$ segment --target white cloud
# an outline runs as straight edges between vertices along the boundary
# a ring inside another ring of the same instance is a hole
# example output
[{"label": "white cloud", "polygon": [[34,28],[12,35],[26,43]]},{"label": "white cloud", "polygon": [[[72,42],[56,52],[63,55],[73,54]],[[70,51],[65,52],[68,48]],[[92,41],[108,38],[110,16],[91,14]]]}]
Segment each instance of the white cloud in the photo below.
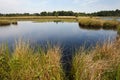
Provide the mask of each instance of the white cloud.
[{"label": "white cloud", "polygon": [[93,4],[94,3],[98,2],[100,0],[84,0],[84,2],[80,5],[83,6],[88,6]]},{"label": "white cloud", "polygon": [[37,1],[29,0],[0,0],[0,13],[3,13],[8,12],[6,13],[13,12],[30,12],[35,11],[35,7],[37,10],[39,6],[40,9],[40,5],[42,8],[46,3],[47,5],[47,0],[35,0]]},{"label": "white cloud", "polygon": [[[27,12],[33,13],[42,11],[46,11],[61,10],[72,10],[78,12],[78,11],[83,12],[91,12],[106,9],[106,10],[111,9],[116,9],[116,8],[120,9],[120,4],[119,6],[120,0],[115,0],[117,1],[111,0],[109,2],[102,0],[0,0],[0,13],[15,13],[13,12],[20,13],[18,12],[22,13]],[[110,3],[114,2],[113,5]]]}]

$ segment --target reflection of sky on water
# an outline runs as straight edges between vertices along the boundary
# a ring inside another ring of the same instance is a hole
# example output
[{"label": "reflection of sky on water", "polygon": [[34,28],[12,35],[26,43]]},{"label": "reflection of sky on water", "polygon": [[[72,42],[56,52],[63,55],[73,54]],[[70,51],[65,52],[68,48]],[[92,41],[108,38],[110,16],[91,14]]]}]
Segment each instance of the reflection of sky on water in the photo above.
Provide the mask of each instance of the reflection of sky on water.
[{"label": "reflection of sky on water", "polygon": [[101,19],[108,20],[115,20],[120,21],[120,17],[112,17],[114,18],[108,17],[101,17]]},{"label": "reflection of sky on water", "polygon": [[57,43],[64,44],[64,45],[68,44],[74,46],[72,45],[77,45],[81,46],[79,45],[86,43],[87,45],[87,43],[91,44],[95,43],[94,44],[99,41],[103,42],[104,41],[110,38],[114,38],[113,39],[117,36],[117,32],[112,30],[101,30],[103,29],[97,30],[91,30],[83,29],[79,27],[78,23],[57,23],[57,24],[53,22],[41,23],[33,23],[30,21],[20,21],[17,26],[13,25],[5,27],[0,27],[0,43],[4,42],[8,42],[10,44],[14,43],[14,40],[19,40],[17,39],[23,38],[25,40],[30,40],[32,42],[40,43],[44,41],[51,42],[53,43],[51,44]]}]

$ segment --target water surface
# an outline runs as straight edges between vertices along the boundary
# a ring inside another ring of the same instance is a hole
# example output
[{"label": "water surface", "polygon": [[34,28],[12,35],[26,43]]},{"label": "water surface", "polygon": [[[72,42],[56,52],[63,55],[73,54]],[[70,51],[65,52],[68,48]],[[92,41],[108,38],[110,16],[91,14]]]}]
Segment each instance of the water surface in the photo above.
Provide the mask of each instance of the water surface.
[{"label": "water surface", "polygon": [[120,21],[120,17],[100,17],[101,19],[108,20],[113,20]]},{"label": "water surface", "polygon": [[84,44],[88,46],[94,44],[96,44],[98,42],[102,43],[107,40],[109,39],[111,40],[115,39],[117,35],[117,31],[111,30],[105,30],[101,29],[97,30],[82,29],[78,24],[79,23],[72,22],[74,23],[66,23],[68,22],[62,23],[46,22],[41,23],[37,23],[30,21],[20,21],[19,20],[18,25],[12,25],[4,27],[0,27],[0,43],[7,42],[8,42],[9,45],[13,45],[15,40],[21,39],[21,38],[25,40],[30,40],[31,43],[40,44],[45,42],[49,42],[53,44],[59,43],[58,44],[68,47],[67,48],[78,46],[79,47]]},{"label": "water surface", "polygon": [[97,29],[99,30],[93,29],[89,29],[85,28],[83,29],[77,22],[69,23],[66,22],[62,23],[63,22],[59,23],[49,22],[37,23],[30,21],[19,21],[17,25],[4,26],[0,27],[0,44],[6,42],[7,42],[10,47],[12,47],[14,44],[16,39],[17,40],[22,39],[26,41],[28,41],[29,40],[32,45],[33,43],[33,46],[37,44],[38,45],[42,45],[42,47],[45,47],[49,42],[52,45],[60,45],[62,49],[63,55],[61,59],[62,64],[65,71],[66,76],[69,76],[69,73],[71,69],[72,56],[76,49],[79,49],[79,47],[84,46],[86,48],[93,46],[97,43],[101,44],[108,40],[112,40],[116,39],[117,35],[117,31],[113,30],[109,30]]}]

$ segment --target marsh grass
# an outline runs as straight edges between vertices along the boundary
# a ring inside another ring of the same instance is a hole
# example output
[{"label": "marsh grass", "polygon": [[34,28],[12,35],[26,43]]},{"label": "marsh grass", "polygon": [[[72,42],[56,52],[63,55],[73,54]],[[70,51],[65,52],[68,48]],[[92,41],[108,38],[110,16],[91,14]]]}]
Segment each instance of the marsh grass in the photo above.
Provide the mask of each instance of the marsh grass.
[{"label": "marsh grass", "polygon": [[30,21],[37,22],[57,22],[55,23],[62,22],[77,22],[77,20],[75,19],[33,19]]},{"label": "marsh grass", "polygon": [[107,29],[117,29],[118,25],[120,25],[120,22],[112,20],[105,20],[94,18],[80,18],[79,21],[79,25],[85,28],[87,27],[95,29],[102,29],[100,28]]},{"label": "marsh grass", "polygon": [[[45,52],[40,49],[39,49],[36,51],[34,51],[34,49],[30,47],[29,43],[21,42],[17,42],[19,43],[16,43],[13,53],[9,52],[8,48],[2,46],[0,49],[0,80],[63,80],[64,78],[64,73],[63,73],[60,61],[61,57],[61,51],[59,47],[49,48],[50,49],[46,51],[48,52]],[[9,55],[11,54],[11,56]]]},{"label": "marsh grass", "polygon": [[112,20],[114,21],[105,21],[103,24],[103,28],[109,28],[107,29],[111,28],[112,29],[116,29],[120,23],[116,21]]},{"label": "marsh grass", "polygon": [[[62,58],[61,52],[62,54],[60,47],[58,46],[49,47],[46,51],[45,50],[38,47],[36,50],[31,46],[29,42],[17,41],[12,52],[9,50],[8,45],[5,44],[0,46],[0,80],[66,80],[65,73],[62,67],[61,62],[61,56]],[[120,39],[117,40],[113,42],[104,43],[103,45],[97,45],[90,50],[85,50],[85,48],[83,47],[76,52],[71,61],[72,61],[70,74],[69,75],[73,77],[74,80],[120,80]]]},{"label": "marsh grass", "polygon": [[106,43],[102,46],[97,45],[95,48],[89,51],[87,51],[83,49],[77,52],[75,56],[73,57],[72,68],[71,74],[73,74],[75,80],[120,80],[120,47],[119,43],[120,45],[120,40],[117,41],[113,43]]},{"label": "marsh grass", "polygon": [[4,20],[0,20],[0,26],[6,26],[12,24],[8,21]]},{"label": "marsh grass", "polygon": [[57,16],[59,17],[53,16],[16,16],[18,17],[15,16],[13,17],[0,17],[1,20],[8,20],[21,21],[28,21],[41,22],[55,22],[53,21],[57,22],[55,21],[59,22],[57,21],[64,22],[76,22],[76,17],[72,16]]},{"label": "marsh grass", "polygon": [[11,20],[0,20],[0,26],[8,26],[12,24],[17,25],[17,21]]}]

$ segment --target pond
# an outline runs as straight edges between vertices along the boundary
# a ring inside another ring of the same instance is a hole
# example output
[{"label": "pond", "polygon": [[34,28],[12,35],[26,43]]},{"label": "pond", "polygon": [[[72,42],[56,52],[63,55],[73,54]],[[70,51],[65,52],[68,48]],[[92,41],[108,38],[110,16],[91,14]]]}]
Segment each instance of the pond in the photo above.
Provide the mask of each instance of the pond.
[{"label": "pond", "polygon": [[62,56],[61,60],[63,64],[63,68],[66,72],[66,76],[69,75],[69,71],[71,70],[71,62],[73,53],[82,46],[86,47],[84,48],[90,48],[88,47],[96,45],[96,43],[102,44],[108,40],[113,41],[118,35],[117,31],[113,30],[95,29],[84,28],[79,25],[79,23],[75,22],[70,23],[68,22],[56,22],[58,23],[52,22],[44,22],[40,23],[29,21],[19,21],[17,25],[4,26],[0,27],[0,44],[7,42],[10,48],[11,47],[14,45],[15,41],[21,39],[25,41],[30,41],[30,44],[35,45],[41,45],[41,47],[47,47],[45,46],[49,43],[51,45],[59,45],[62,49],[62,54],[65,56]]},{"label": "pond", "polygon": [[86,45],[84,46],[88,47],[92,45],[95,45],[97,43],[103,43],[107,40],[114,40],[117,36],[117,31],[113,30],[108,30],[98,29],[100,30],[92,29],[87,29],[80,27],[78,23],[76,22],[71,23],[67,22],[61,22],[57,23],[53,22],[44,22],[40,23],[29,21],[19,21],[17,25],[4,26],[0,27],[0,43],[5,43],[6,41],[9,45],[10,46],[14,46],[12,45],[16,42],[14,41],[17,40],[21,39],[27,41],[29,40],[31,43],[32,44],[39,44],[44,46],[46,43],[50,43],[52,45],[56,45],[56,44],[60,45],[68,50],[70,48],[79,48],[81,46]]}]

